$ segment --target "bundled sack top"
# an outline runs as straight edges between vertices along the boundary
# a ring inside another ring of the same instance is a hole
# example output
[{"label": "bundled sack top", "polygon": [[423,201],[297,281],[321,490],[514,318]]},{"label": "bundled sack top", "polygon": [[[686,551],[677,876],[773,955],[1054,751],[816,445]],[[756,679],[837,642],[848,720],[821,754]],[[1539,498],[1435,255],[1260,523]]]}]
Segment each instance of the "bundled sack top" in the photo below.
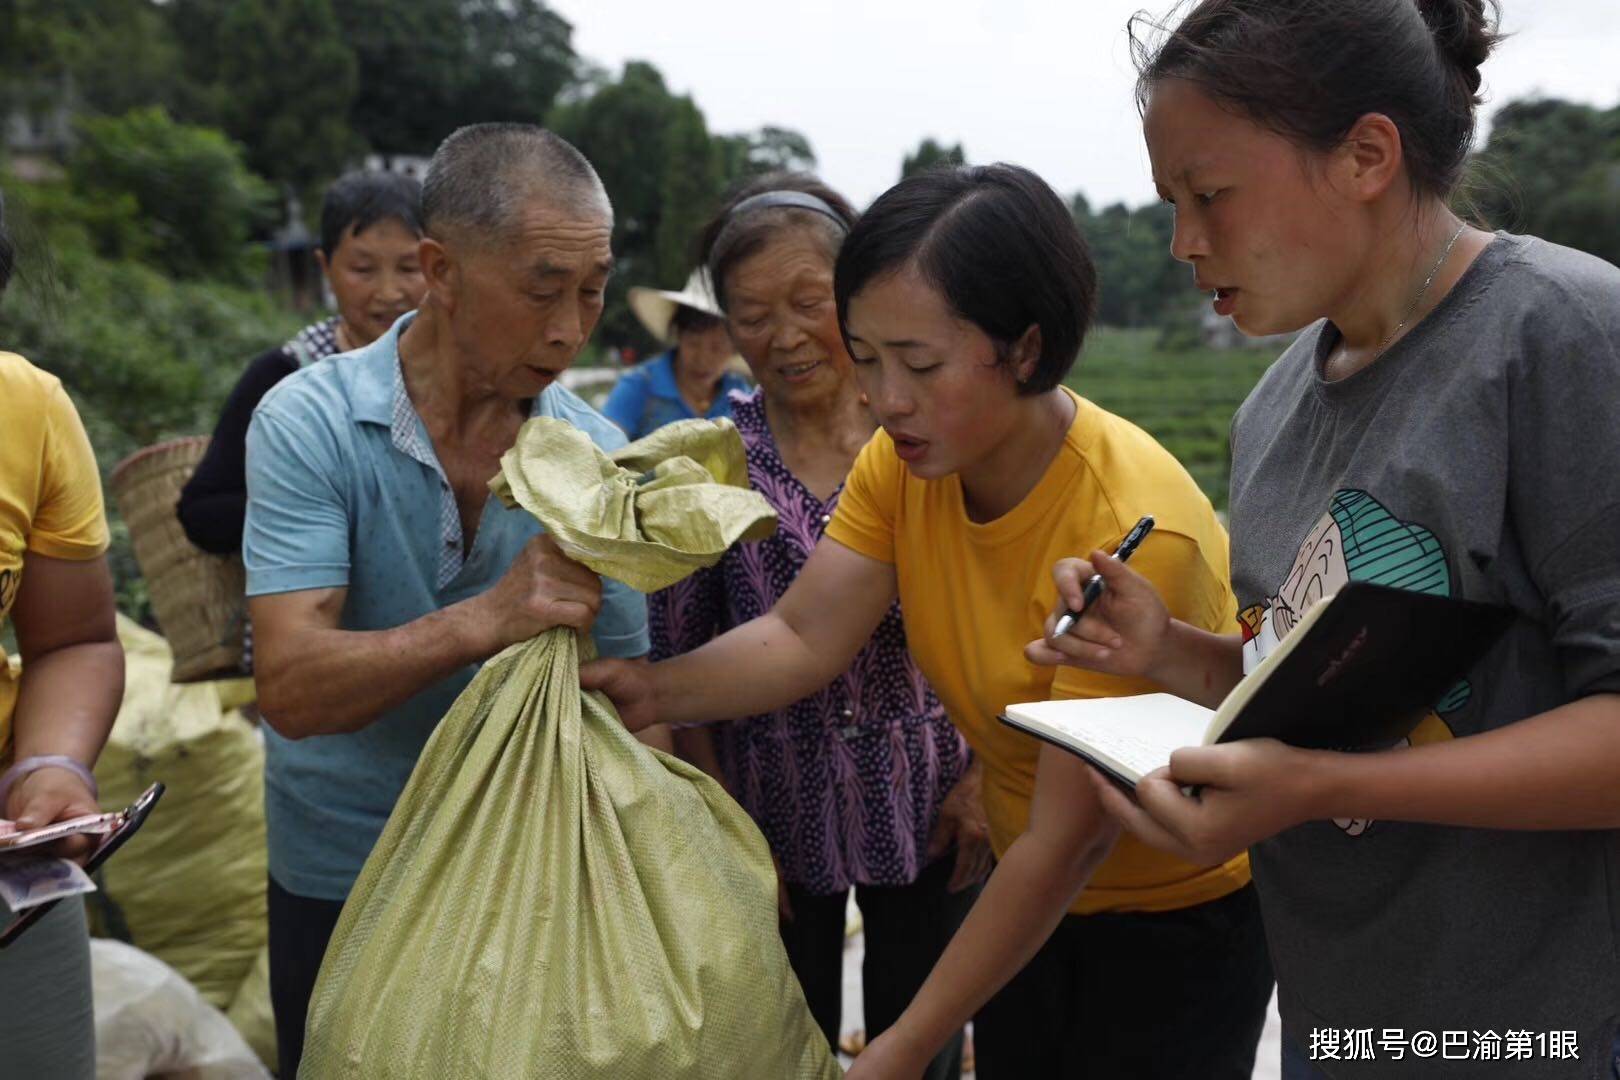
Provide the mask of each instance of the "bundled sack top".
[{"label": "bundled sack top", "polygon": [[[765,1080],[838,1077],[843,1074],[811,1017],[779,937],[774,870],[766,842],[746,813],[705,772],[636,741],[604,696],[579,689],[578,665],[595,651],[588,638],[558,627],[490,659],[435,730],[341,914],[312,999],[301,1078],[535,1078],[539,1080]],[[564,421],[528,420],[490,487],[499,497],[533,512],[569,557],[645,592],[662,588],[717,560],[731,543],[770,535],[776,519],[765,500],[748,488],[743,445],[729,421],[679,421],[609,456]]]}]

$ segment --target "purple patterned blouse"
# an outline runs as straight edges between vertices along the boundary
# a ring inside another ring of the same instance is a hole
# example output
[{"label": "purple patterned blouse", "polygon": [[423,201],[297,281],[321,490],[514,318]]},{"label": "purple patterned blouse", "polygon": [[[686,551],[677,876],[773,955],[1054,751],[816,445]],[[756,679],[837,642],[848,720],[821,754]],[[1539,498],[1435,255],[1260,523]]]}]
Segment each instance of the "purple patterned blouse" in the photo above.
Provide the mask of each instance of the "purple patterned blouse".
[{"label": "purple patterned blouse", "polygon": [[[899,885],[912,883],[926,864],[926,845],[942,801],[969,764],[969,749],[910,657],[897,603],[846,672],[827,688],[775,713],[712,726],[717,753],[730,787],[764,833],[787,879],[817,894],[834,894],[855,884]],[[726,630],[768,612],[793,582],[829,522],[842,488],[824,504],[786,468],[768,428],[761,393],[733,393],[733,418],[745,442],[751,485],[777,510],[780,525],[772,538],[733,546],[717,565],[648,598],[653,658],[660,659],[696,648]]]}]

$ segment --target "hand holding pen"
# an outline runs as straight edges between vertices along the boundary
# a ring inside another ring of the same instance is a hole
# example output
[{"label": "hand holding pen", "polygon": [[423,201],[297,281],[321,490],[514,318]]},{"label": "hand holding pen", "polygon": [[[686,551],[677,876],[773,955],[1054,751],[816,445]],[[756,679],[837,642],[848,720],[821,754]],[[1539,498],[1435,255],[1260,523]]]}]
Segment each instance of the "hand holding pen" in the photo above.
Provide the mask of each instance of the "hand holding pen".
[{"label": "hand holding pen", "polygon": [[1046,620],[1044,637],[1027,645],[1023,655],[1032,663],[1045,666],[1068,665],[1112,675],[1143,677],[1157,661],[1170,624],[1169,612],[1152,582],[1127,566],[1123,560],[1135,551],[1154,524],[1150,516],[1139,521],[1113,555],[1097,550],[1087,559],[1065,558],[1052,568],[1058,596],[1053,610]]},{"label": "hand holding pen", "polygon": [[[1058,619],[1053,629],[1053,636],[1067,634],[1080,617],[1080,612],[1089,609],[1099,599],[1107,584],[1100,573],[1094,573],[1085,584],[1080,611],[1066,610]],[[1155,519],[1151,516],[1143,516],[1124,538],[1115,552],[1114,558],[1125,563],[1155,525]]]}]

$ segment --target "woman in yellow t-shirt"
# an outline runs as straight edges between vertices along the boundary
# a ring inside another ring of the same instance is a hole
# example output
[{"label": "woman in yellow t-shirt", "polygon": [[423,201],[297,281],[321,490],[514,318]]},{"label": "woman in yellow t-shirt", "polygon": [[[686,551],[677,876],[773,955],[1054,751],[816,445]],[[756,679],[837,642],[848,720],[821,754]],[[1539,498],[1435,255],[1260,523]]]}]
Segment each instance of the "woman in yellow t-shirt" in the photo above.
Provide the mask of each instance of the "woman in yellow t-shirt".
[{"label": "woman in yellow t-shirt", "polygon": [[[18,678],[0,650],[0,817],[33,828],[98,810],[91,769],[118,711],[123,685],[123,654],[117,641],[112,584],[105,556],[107,532],[95,459],[76,411],[57,380],[13,353],[0,352],[0,626],[12,620],[24,670]],[[88,940],[82,903],[76,899],[60,904],[0,955],[0,1055],[6,1075],[88,1078],[96,1074]],[[12,262],[0,201],[0,292],[9,280]],[[80,837],[51,852],[68,858],[84,854],[90,842]],[[10,923],[13,914],[0,899],[0,927]]]},{"label": "woman in yellow t-shirt", "polygon": [[944,1040],[974,1016],[980,1080],[1070,1076],[1249,1077],[1272,981],[1245,856],[1207,868],[1162,855],[1109,826],[1081,760],[999,724],[1001,709],[1017,701],[1142,693],[1147,682],[1031,663],[1023,650],[1039,638],[1056,596],[1049,569],[1071,552],[1112,548],[1144,513],[1159,523],[1131,563],[1165,594],[1177,617],[1215,631],[1235,620],[1225,532],[1185,470],[1147,434],[1062,387],[1090,323],[1097,282],[1087,248],[1061,198],[1027,169],[999,165],[928,172],[905,180],[878,200],[847,237],[834,272],[837,306],[859,381],[882,427],[858,457],[827,531],[794,584],[771,612],[690,653],[648,668],[605,662],[586,668],[584,682],[607,691],[632,729],[656,722],[701,723],[767,712],[816,690],[842,671],[898,596],[910,651],[984,765],[983,798],[999,863],[971,914],[904,1015],[862,1054],[850,1076],[914,1078]]}]

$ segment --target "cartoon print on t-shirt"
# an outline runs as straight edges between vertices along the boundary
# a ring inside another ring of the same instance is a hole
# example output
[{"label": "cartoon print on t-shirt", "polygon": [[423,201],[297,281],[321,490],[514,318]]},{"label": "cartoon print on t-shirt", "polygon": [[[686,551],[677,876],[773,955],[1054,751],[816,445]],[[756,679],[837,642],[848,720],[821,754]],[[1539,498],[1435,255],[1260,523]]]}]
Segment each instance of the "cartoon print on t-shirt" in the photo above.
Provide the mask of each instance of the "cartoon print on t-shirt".
[{"label": "cartoon print on t-shirt", "polygon": [[[1284,582],[1274,596],[1239,613],[1245,672],[1250,671],[1283,640],[1313,603],[1356,580],[1444,596],[1451,595],[1450,572],[1442,545],[1432,532],[1420,524],[1400,521],[1367,492],[1352,489],[1335,492],[1328,511],[1309,532]],[[1452,738],[1454,733],[1440,716],[1460,710],[1470,698],[1470,685],[1464,680],[1449,690],[1401,745],[1420,745]],[[1350,836],[1360,836],[1374,823],[1365,819],[1335,819],[1335,823]]]}]

